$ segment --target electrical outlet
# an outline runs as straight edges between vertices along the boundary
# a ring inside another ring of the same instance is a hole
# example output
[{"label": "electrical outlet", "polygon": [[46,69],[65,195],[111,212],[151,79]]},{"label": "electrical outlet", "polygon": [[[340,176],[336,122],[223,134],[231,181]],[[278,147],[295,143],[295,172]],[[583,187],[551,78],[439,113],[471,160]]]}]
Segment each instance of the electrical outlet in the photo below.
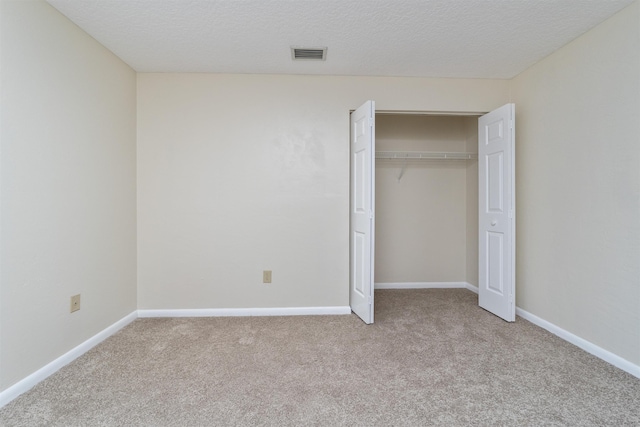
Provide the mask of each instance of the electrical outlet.
[{"label": "electrical outlet", "polygon": [[70,311],[72,313],[76,311],[80,310],[80,299],[81,297],[79,293],[78,295],[71,296],[71,300]]},{"label": "electrical outlet", "polygon": [[264,270],[263,273],[263,283],[271,283],[272,281],[272,271],[270,270]]}]

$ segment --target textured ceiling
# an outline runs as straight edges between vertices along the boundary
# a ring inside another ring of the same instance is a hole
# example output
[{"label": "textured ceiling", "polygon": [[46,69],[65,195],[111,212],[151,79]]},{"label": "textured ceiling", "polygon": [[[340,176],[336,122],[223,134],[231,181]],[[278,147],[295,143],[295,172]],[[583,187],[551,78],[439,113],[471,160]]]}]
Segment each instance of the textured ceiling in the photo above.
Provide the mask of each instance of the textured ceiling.
[{"label": "textured ceiling", "polygon": [[[192,72],[404,76],[498,78],[511,78],[620,10],[634,0],[251,0],[48,0],[49,3],[139,72]],[[322,62],[292,62],[290,50],[292,46],[328,47],[327,61]]]}]

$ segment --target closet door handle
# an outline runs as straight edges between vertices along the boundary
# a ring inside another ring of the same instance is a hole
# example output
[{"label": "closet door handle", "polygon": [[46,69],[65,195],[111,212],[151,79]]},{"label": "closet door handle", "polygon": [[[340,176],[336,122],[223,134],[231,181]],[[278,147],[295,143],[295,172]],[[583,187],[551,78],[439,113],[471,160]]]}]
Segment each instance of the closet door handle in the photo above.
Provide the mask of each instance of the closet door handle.
[{"label": "closet door handle", "polygon": [[491,222],[491,226],[495,226],[497,223],[497,221],[496,220],[492,220]]}]

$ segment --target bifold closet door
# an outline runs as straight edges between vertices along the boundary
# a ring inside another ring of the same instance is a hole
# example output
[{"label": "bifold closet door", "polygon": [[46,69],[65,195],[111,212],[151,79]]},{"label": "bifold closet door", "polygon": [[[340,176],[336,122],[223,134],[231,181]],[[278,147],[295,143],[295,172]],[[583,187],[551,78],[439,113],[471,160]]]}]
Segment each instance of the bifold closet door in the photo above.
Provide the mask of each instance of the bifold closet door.
[{"label": "bifold closet door", "polygon": [[368,101],[351,114],[350,123],[350,271],[350,304],[352,311],[368,324],[374,323],[374,233],[375,181],[375,127],[374,123],[375,105],[373,101]]},{"label": "bifold closet door", "polygon": [[479,118],[478,125],[479,219],[479,306],[510,322],[515,321],[515,158],[515,111],[514,104],[508,104]]}]

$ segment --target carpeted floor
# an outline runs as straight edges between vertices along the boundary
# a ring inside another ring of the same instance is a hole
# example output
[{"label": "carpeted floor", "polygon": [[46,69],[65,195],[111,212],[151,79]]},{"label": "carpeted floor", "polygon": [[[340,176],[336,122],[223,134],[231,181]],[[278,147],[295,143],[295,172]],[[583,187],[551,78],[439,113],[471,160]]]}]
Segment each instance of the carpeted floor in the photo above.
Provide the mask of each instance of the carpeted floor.
[{"label": "carpeted floor", "polygon": [[376,324],[367,326],[354,316],[139,319],[0,410],[0,426],[288,426],[317,425],[380,426],[526,426],[557,425],[580,426],[640,426],[640,380],[592,356],[520,318],[511,325],[477,307],[477,296],[465,289],[448,290],[376,290]]}]

